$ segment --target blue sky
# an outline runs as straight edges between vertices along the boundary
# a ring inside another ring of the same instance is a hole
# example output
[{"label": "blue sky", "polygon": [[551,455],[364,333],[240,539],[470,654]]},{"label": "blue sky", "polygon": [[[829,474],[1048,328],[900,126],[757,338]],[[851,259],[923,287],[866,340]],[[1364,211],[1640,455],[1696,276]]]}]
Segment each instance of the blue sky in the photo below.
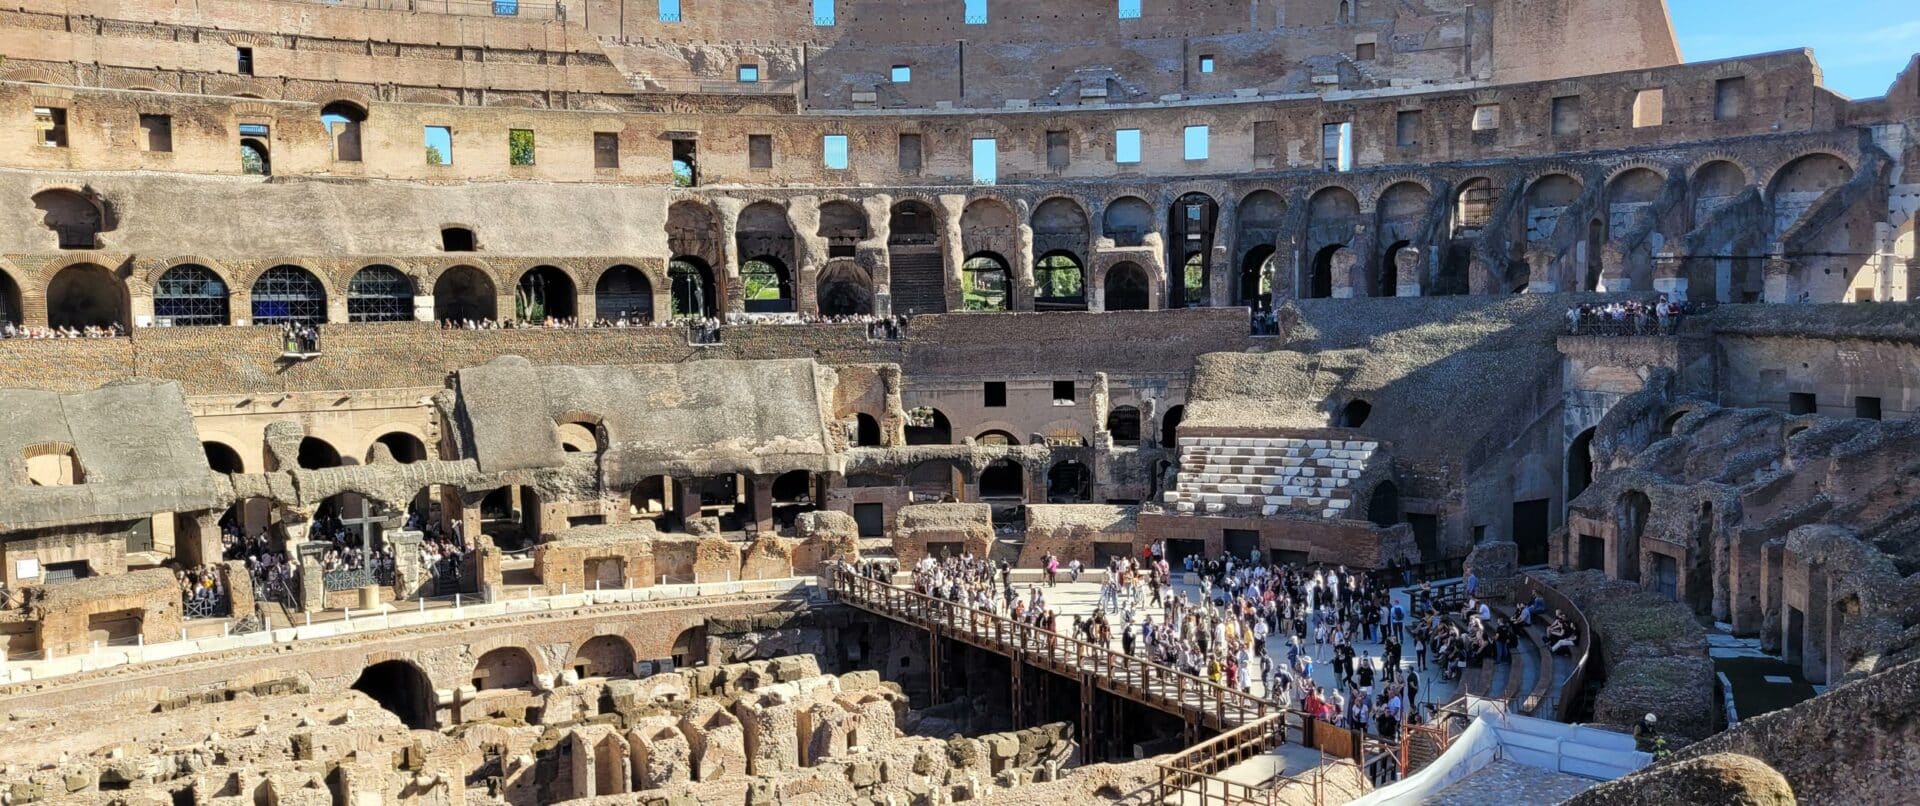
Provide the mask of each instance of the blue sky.
[{"label": "blue sky", "polygon": [[1882,96],[1913,54],[1920,51],[1920,0],[1824,0],[1667,0],[1683,55],[1689,61],[1701,61],[1803,47],[1812,48],[1829,88],[1854,98]]}]

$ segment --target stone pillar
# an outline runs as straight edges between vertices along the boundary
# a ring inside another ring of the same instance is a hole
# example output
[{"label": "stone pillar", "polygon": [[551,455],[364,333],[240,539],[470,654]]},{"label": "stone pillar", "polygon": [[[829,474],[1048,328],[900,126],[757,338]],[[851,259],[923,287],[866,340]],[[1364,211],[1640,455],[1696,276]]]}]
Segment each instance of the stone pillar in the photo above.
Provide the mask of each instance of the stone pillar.
[{"label": "stone pillar", "polygon": [[775,527],[773,511],[773,487],[774,475],[756,474],[748,477],[750,492],[750,503],[755,527],[758,534],[772,534]]},{"label": "stone pillar", "polygon": [[1782,255],[1777,254],[1766,258],[1763,271],[1764,281],[1763,300],[1768,303],[1791,303],[1799,301],[1799,284],[1795,275],[1796,269],[1794,261]]},{"label": "stone pillar", "polygon": [[176,516],[175,542],[174,555],[183,566],[191,567],[220,561],[223,551],[223,546],[218,525],[219,514],[212,512],[203,512],[194,514],[181,513]]},{"label": "stone pillar", "polygon": [[[1423,249],[1415,246],[1409,246],[1401,249],[1395,256],[1396,284],[1393,293],[1396,297],[1413,297],[1422,296],[1424,292],[1424,283],[1429,271],[1429,266],[1437,261],[1440,250],[1436,248]],[[1437,266],[1432,266],[1432,274],[1437,277]]]},{"label": "stone pillar", "polygon": [[297,546],[299,574],[297,585],[301,611],[310,613],[325,609],[325,593],[322,558],[331,545],[324,541],[301,541]]},{"label": "stone pillar", "polygon": [[425,535],[420,531],[400,529],[386,532],[384,538],[394,557],[395,566],[393,586],[395,598],[408,599],[422,595],[430,578],[430,570],[421,564],[420,547]]},{"label": "stone pillar", "polygon": [[691,480],[674,477],[674,487],[678,495],[677,509],[683,522],[690,531],[693,523],[701,516],[701,485],[698,478]]},{"label": "stone pillar", "polygon": [[881,444],[885,447],[900,447],[906,445],[905,431],[906,417],[903,401],[901,370],[897,364],[888,364],[881,367],[879,374],[884,390],[884,410],[880,419],[881,433]]},{"label": "stone pillar", "polygon": [[1682,303],[1687,301],[1689,280],[1681,272],[1683,263],[1678,256],[1670,252],[1663,252],[1655,257],[1653,269],[1653,287],[1656,292],[1665,295],[1671,302]]},{"label": "stone pillar", "polygon": [[1109,376],[1104,372],[1095,372],[1090,391],[1091,404],[1090,409],[1090,415],[1093,419],[1092,430],[1097,433],[1105,432],[1108,415],[1110,408],[1110,387]]},{"label": "stone pillar", "polygon": [[1512,540],[1489,539],[1475,545],[1464,562],[1465,573],[1477,576],[1477,590],[1480,598],[1497,600],[1509,597],[1516,588],[1520,578],[1517,569],[1518,547]]},{"label": "stone pillar", "polygon": [[435,297],[430,294],[425,295],[415,295],[413,299],[415,320],[425,322],[435,321]]}]

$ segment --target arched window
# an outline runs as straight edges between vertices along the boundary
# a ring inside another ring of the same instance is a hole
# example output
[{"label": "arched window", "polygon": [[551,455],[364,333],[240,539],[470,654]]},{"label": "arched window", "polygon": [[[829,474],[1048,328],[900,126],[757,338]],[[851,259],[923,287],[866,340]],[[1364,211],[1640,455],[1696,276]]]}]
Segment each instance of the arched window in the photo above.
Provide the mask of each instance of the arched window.
[{"label": "arched window", "polygon": [[1208,195],[1201,193],[1189,193],[1179,198],[1168,212],[1168,229],[1167,258],[1174,275],[1170,278],[1182,292],[1169,294],[1168,307],[1204,306],[1210,303],[1211,255],[1218,209],[1216,202]]},{"label": "arched window", "polygon": [[[904,435],[908,445],[943,445],[952,443],[952,429],[947,417],[937,409],[920,407],[909,411],[909,418]],[[926,416],[922,419],[916,419],[916,413],[924,410]]]},{"label": "arched window", "polygon": [[596,317],[601,320],[612,321],[626,320],[631,323],[650,323],[653,318],[653,300],[651,283],[643,272],[633,266],[622,265],[612,267],[602,274],[596,286]]},{"label": "arched window", "polygon": [[991,464],[982,471],[979,480],[979,495],[983,498],[996,498],[1023,499],[1025,492],[1024,472],[1022,466],[1010,459],[1002,459]]},{"label": "arched window", "polygon": [[402,431],[395,431],[380,436],[375,443],[385,445],[394,459],[401,464],[411,464],[428,458],[426,444],[418,437]]},{"label": "arched window", "polygon": [[740,267],[745,311],[752,313],[779,313],[795,311],[793,284],[790,273],[783,261],[770,255],[762,255],[746,260]]},{"label": "arched window", "polygon": [[1085,275],[1082,265],[1076,256],[1067,251],[1057,251],[1046,254],[1037,260],[1034,269],[1035,293],[1035,306],[1037,310],[1082,310],[1086,308]]},{"label": "arched window", "polygon": [[28,447],[23,454],[27,472],[27,481],[30,486],[67,486],[85,483],[85,474],[73,446],[65,443],[46,443]]},{"label": "arched window", "polygon": [[1137,408],[1130,406],[1117,406],[1110,410],[1107,417],[1106,428],[1114,442],[1120,444],[1137,444],[1140,439],[1140,414]]},{"label": "arched window", "polygon": [[298,266],[281,265],[270,268],[257,279],[252,288],[252,319],[255,324],[322,323],[327,322],[327,302],[325,289],[313,274]]},{"label": "arched window", "polygon": [[669,278],[671,283],[670,298],[672,316],[677,319],[690,318],[702,318],[714,316],[717,309],[715,302],[715,290],[710,273],[705,264],[697,258],[683,256],[675,258],[669,263]]},{"label": "arched window", "polygon": [[207,441],[202,443],[204,453],[207,459],[208,467],[215,472],[226,474],[245,473],[244,463],[239,454],[234,448],[223,443]]},{"label": "arched window", "polygon": [[58,249],[99,249],[98,236],[106,228],[103,208],[94,199],[71,190],[53,189],[35,194],[32,198],[36,208],[42,212],[42,223],[56,234]]},{"label": "arched window", "polygon": [[350,279],[347,295],[349,322],[380,322],[409,321],[414,319],[413,282],[395,267],[381,265],[364,267]]},{"label": "arched window", "polygon": [[324,106],[321,113],[322,124],[328,131],[332,146],[333,159],[337,161],[357,162],[361,160],[360,128],[367,116],[365,110],[356,104],[345,101],[337,101]]},{"label": "arched window", "polygon": [[1500,198],[1500,192],[1488,179],[1478,178],[1469,181],[1462,186],[1456,197],[1455,219],[1456,235],[1468,235],[1479,231],[1487,225]]},{"label": "arched window", "polygon": [[962,268],[964,309],[968,311],[1004,311],[1008,309],[1009,287],[1007,265],[1003,259],[993,253],[979,253],[967,259]]},{"label": "arched window", "polygon": [[340,467],[342,462],[339,452],[331,444],[319,438],[309,436],[303,438],[299,445],[296,461],[300,469],[313,470]]},{"label": "arched window", "polygon": [[522,275],[516,291],[516,316],[520,321],[539,322],[549,319],[572,319],[575,315],[575,288],[571,277],[559,268],[552,266],[536,266]]},{"label": "arched window", "polygon": [[154,284],[154,314],[159,324],[175,326],[209,326],[229,324],[229,289],[223,280],[209,268],[195,264],[183,264],[167,269]]},{"label": "arched window", "polygon": [[1316,255],[1312,264],[1307,298],[1327,298],[1332,296],[1335,258],[1346,248],[1343,244],[1334,244],[1322,248]]},{"label": "arched window", "polygon": [[1243,257],[1239,281],[1239,303],[1259,311],[1271,307],[1273,273],[1273,258],[1277,250],[1270,244],[1261,244],[1249,250]]},{"label": "arched window", "polygon": [[870,278],[865,269],[847,259],[834,262],[820,272],[816,298],[820,313],[827,316],[865,315],[873,312],[873,297]]},{"label": "arched window", "polygon": [[241,137],[240,144],[240,157],[242,173],[246,175],[271,176],[271,163],[268,126],[258,124],[241,124],[239,128]]},{"label": "arched window", "polygon": [[1367,401],[1355,399],[1344,405],[1336,419],[1335,425],[1339,427],[1357,428],[1363,425],[1370,416],[1371,406]]},{"label": "arched window", "polygon": [[1114,265],[1108,272],[1105,287],[1105,311],[1148,310],[1150,302],[1148,275],[1144,269],[1131,261]]},{"label": "arched window", "polygon": [[1003,430],[991,430],[980,433],[976,438],[976,443],[982,445],[1015,446],[1020,444],[1017,438]]},{"label": "arched window", "polygon": [[1091,492],[1091,474],[1086,466],[1078,461],[1066,460],[1055,465],[1049,470],[1047,501],[1051,503],[1079,503],[1089,501]]}]

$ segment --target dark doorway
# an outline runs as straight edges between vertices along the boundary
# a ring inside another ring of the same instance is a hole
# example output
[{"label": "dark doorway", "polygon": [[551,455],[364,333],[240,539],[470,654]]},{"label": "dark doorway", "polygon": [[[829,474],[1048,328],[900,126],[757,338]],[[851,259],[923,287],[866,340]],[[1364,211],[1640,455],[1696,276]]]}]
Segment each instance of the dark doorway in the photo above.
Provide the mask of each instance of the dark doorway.
[{"label": "dark doorway", "polygon": [[865,447],[875,447],[881,444],[881,430],[878,422],[873,416],[860,412],[856,417],[856,434],[855,438],[856,446]]},{"label": "dark doorway", "polygon": [[1323,247],[1316,255],[1312,263],[1307,298],[1328,298],[1332,296],[1333,286],[1333,258],[1346,247],[1342,243]]},{"label": "dark doorway", "polygon": [[1180,568],[1185,558],[1189,556],[1204,557],[1204,541],[1197,539],[1166,539],[1165,544],[1168,563],[1171,568]]},{"label": "dark doorway", "polygon": [[1512,506],[1512,520],[1513,538],[1518,547],[1518,564],[1522,566],[1538,565],[1548,563],[1548,538],[1550,530],[1550,499],[1536,499],[1516,502]]},{"label": "dark doorway", "polygon": [[905,437],[908,445],[944,445],[953,443],[950,423],[944,414],[935,408],[928,418],[919,425],[915,425],[911,419],[905,429]]},{"label": "dark doorway", "polygon": [[863,537],[884,537],[885,533],[884,505],[879,503],[863,503],[853,505],[853,515],[856,523],[858,536]]},{"label": "dark doorway", "polygon": [[366,667],[352,688],[368,695],[382,707],[400,718],[410,729],[429,730],[434,728],[434,699],[433,686],[423,671],[407,661],[389,660]]},{"label": "dark doorway", "polygon": [[979,493],[982,498],[1003,498],[1020,499],[1024,498],[1024,474],[1020,465],[1009,459],[1002,459],[988,466],[981,474],[979,482]]},{"label": "dark doorway", "polygon": [[1258,530],[1226,529],[1223,532],[1223,548],[1227,555],[1236,559],[1236,565],[1255,555],[1261,541]]},{"label": "dark doorway", "polygon": [[1577,570],[1591,570],[1605,572],[1605,540],[1597,536],[1581,534],[1578,538],[1578,553]]},{"label": "dark doorway", "polygon": [[1091,475],[1086,465],[1076,461],[1069,460],[1058,463],[1048,473],[1048,495],[1047,499],[1049,503],[1081,503],[1090,500],[1090,483]]},{"label": "dark doorway", "polygon": [[1400,509],[1396,484],[1390,481],[1383,481],[1374,488],[1367,507],[1367,517],[1373,523],[1380,526],[1391,526],[1400,521]]},{"label": "dark doorway", "polygon": [[1167,410],[1162,419],[1161,434],[1161,447],[1171,449],[1177,447],[1177,430],[1184,417],[1184,405],[1175,405]]},{"label": "dark doorway", "polygon": [[1413,532],[1423,561],[1434,561],[1440,559],[1437,546],[1438,534],[1438,520],[1436,515],[1428,513],[1407,513],[1405,517]]},{"label": "dark doorway", "polygon": [[1594,428],[1588,428],[1575,437],[1568,451],[1567,466],[1567,490],[1566,499],[1569,504],[1588,487],[1593,483],[1593,466],[1591,454],[1591,442],[1594,435]]}]

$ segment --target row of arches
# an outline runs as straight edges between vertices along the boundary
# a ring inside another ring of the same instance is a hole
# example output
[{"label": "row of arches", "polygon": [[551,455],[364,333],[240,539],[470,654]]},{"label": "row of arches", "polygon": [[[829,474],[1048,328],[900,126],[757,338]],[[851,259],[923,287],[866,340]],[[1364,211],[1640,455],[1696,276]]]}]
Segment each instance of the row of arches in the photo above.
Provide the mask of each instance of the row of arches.
[{"label": "row of arches", "polygon": [[[401,464],[410,464],[430,458],[429,447],[418,435],[401,430],[389,430],[372,439],[363,458],[354,458],[346,455],[325,438],[304,436],[298,447],[296,458],[297,469],[319,470],[370,461],[378,446],[384,446],[393,458]],[[296,469],[271,467],[271,458],[262,458],[260,466],[249,465],[239,449],[229,442],[218,438],[202,440],[202,446],[209,470],[229,474]]]}]

